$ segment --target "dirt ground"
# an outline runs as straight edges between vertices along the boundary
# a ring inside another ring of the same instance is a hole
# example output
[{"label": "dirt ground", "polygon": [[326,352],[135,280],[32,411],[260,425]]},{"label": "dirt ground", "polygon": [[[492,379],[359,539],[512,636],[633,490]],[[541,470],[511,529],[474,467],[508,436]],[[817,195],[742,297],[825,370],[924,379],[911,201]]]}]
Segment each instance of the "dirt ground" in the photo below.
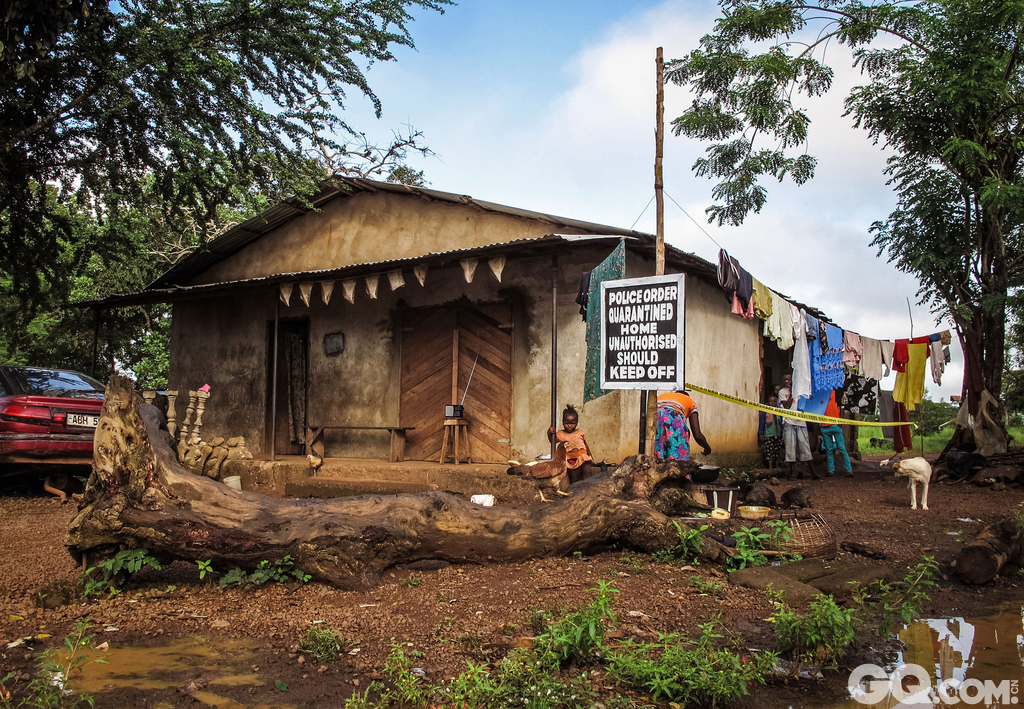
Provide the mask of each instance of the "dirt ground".
[{"label": "dirt ground", "polygon": [[[163,681],[128,687],[114,681],[98,685],[97,707],[160,706],[342,706],[345,697],[379,677],[392,638],[425,653],[418,663],[432,682],[450,678],[473,663],[498,659],[531,634],[530,612],[572,610],[589,602],[597,579],[611,580],[619,591],[615,607],[622,636],[651,640],[668,631],[694,632],[697,625],[717,616],[750,647],[772,647],[770,606],[761,592],[730,586],[721,598],[700,594],[689,584],[692,574],[727,581],[722,567],[705,565],[692,569],[652,563],[649,557],[612,550],[584,558],[545,559],[519,564],[395,570],[382,587],[362,593],[341,592],[319,584],[292,586],[269,584],[254,590],[221,590],[208,580],[200,582],[197,567],[178,562],[160,571],[145,570],[134,576],[120,596],[48,609],[37,607],[35,592],[56,581],[74,582],[78,574],[61,541],[76,509],[48,496],[7,491],[0,501],[0,678],[10,671],[23,678],[36,671],[38,652],[59,645],[78,619],[90,619],[97,644],[107,642],[111,648],[159,648],[177,639],[194,639],[223,649],[223,657],[206,663],[172,663],[149,672]],[[910,510],[907,486],[863,463],[854,477],[799,482],[811,490],[816,511],[824,516],[840,540],[858,541],[884,551],[899,577],[928,553],[940,561],[942,577],[926,612],[930,617],[973,614],[1002,601],[1022,598],[1024,579],[1015,566],[984,588],[961,585],[949,565],[958,550],[984,526],[1019,509],[1024,493],[1019,487],[999,492],[965,485],[932,485],[929,511]],[[740,702],[744,707],[828,706],[843,696],[848,673],[841,670],[820,681],[777,683]],[[295,650],[302,633],[318,621],[342,631],[359,651],[320,667]],[[142,649],[117,658],[145,666]],[[783,481],[773,487],[777,495],[798,483]],[[11,649],[6,643],[32,636],[32,640]],[[244,671],[249,679],[224,679]],[[279,680],[289,686],[284,693],[274,687]],[[601,675],[590,677],[600,688]]]}]

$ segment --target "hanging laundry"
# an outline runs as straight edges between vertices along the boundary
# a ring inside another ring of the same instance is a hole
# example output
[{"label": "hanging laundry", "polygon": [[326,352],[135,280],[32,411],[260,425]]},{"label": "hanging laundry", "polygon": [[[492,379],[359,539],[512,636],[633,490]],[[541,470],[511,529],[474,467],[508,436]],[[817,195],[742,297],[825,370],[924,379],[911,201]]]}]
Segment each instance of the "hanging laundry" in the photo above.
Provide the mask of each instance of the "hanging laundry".
[{"label": "hanging laundry", "polygon": [[738,264],[728,254],[724,249],[720,249],[718,263],[717,274],[719,285],[730,294],[735,293],[739,286],[739,273],[737,269]]},{"label": "hanging laundry", "polygon": [[869,378],[877,380],[882,378],[883,359],[882,356],[881,344],[878,340],[871,338],[862,336],[861,341],[863,350],[859,370],[862,375]]},{"label": "hanging laundry", "polygon": [[769,290],[771,301],[771,314],[765,322],[764,334],[777,343],[778,347],[782,350],[786,350],[794,346],[794,324],[790,304],[783,298],[773,291]]},{"label": "hanging laundry", "polygon": [[892,364],[892,370],[899,372],[905,372],[908,360],[908,346],[910,342],[908,339],[897,339],[895,342]]},{"label": "hanging laundry", "polygon": [[823,415],[826,409],[832,394],[832,390],[828,389],[821,390],[815,389],[810,397],[806,399],[800,399],[798,402],[798,410],[808,413]]},{"label": "hanging laundry", "polygon": [[843,358],[843,363],[854,368],[859,367],[863,354],[863,344],[861,338],[858,334],[851,331],[844,331]]},{"label": "hanging laundry", "polygon": [[803,310],[808,329],[807,336],[808,341],[813,341],[817,340],[819,332],[819,323],[818,319],[809,314],[804,311]]},{"label": "hanging laundry", "polygon": [[[794,348],[791,364],[793,372],[792,377],[792,396],[799,401],[799,399],[809,397],[812,392],[812,382],[810,368],[809,350],[807,337],[808,331],[808,317],[804,311],[791,304],[787,304],[790,312],[790,320],[794,336]],[[817,328],[816,322],[813,328]]]},{"label": "hanging laundry", "polygon": [[738,293],[734,293],[732,310],[733,314],[739,315],[747,319],[751,319],[755,318],[753,299],[750,299],[745,307],[741,301]]},{"label": "hanging laundry", "polygon": [[844,385],[838,397],[843,408],[853,413],[873,415],[876,410],[876,402],[877,380],[847,369]]},{"label": "hanging laundry", "polygon": [[843,333],[840,328],[819,320],[819,343],[813,343],[809,345],[811,372],[814,393],[842,388],[845,380],[842,362]]},{"label": "hanging laundry", "polygon": [[884,372],[883,376],[889,376],[892,370],[891,366],[894,358],[894,353],[895,343],[887,340],[881,340],[880,345],[882,353],[882,360],[884,368]]},{"label": "hanging laundry", "polygon": [[949,345],[951,342],[951,334],[949,330],[945,330],[940,333],[940,339],[943,345]]},{"label": "hanging laundry", "polygon": [[736,295],[739,299],[745,310],[753,311],[753,305],[752,301],[753,291],[753,277],[745,270],[733,259],[739,275],[739,283],[736,291]]},{"label": "hanging laundry", "polygon": [[893,395],[895,401],[904,403],[909,410],[914,410],[917,404],[922,402],[924,391],[924,380],[926,364],[928,353],[928,345],[923,343],[908,344],[908,359],[904,372],[898,372]]},{"label": "hanging laundry", "polygon": [[[913,446],[910,426],[893,426],[893,434],[894,446],[897,454],[907,450],[911,450]],[[904,403],[894,400],[893,407],[893,422],[909,422],[909,416],[907,407]]]},{"label": "hanging laundry", "polygon": [[755,315],[762,320],[766,320],[771,316],[773,304],[771,297],[771,291],[756,279],[752,277],[752,298]]},{"label": "hanging laundry", "polygon": [[[878,389],[878,398],[879,422],[893,422],[893,404],[892,391]],[[889,440],[893,440],[894,434],[892,426],[882,426],[882,436]]]},{"label": "hanging laundry", "polygon": [[941,386],[941,378],[944,371],[946,361],[941,339],[938,339],[929,343],[929,351],[932,379],[936,384]]}]

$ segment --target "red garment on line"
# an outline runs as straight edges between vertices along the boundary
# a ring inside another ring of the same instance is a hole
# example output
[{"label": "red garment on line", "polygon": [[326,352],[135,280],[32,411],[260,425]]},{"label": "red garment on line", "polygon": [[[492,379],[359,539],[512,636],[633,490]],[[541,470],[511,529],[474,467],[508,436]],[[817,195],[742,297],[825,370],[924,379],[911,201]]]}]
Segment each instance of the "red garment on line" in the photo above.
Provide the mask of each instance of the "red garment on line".
[{"label": "red garment on line", "polygon": [[[892,428],[896,454],[913,448],[910,426],[893,426]],[[904,402],[894,401],[893,410],[893,416],[894,422],[909,422],[908,410]]]},{"label": "red garment on line", "polygon": [[911,340],[907,339],[899,339],[895,341],[893,356],[892,371],[905,372],[907,363],[909,360],[909,355],[908,346]]}]

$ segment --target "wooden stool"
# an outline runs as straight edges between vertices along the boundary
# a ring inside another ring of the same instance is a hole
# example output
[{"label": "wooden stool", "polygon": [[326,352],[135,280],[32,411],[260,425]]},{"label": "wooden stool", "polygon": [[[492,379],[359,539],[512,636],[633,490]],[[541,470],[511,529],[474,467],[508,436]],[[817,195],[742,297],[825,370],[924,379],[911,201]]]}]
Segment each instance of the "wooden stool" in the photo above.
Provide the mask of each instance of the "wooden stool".
[{"label": "wooden stool", "polygon": [[460,431],[465,447],[465,462],[471,463],[469,438],[468,437],[468,420],[464,418],[445,418],[444,423],[444,429],[442,445],[439,459],[439,463],[445,463],[447,457],[451,456],[456,465],[460,464]]}]

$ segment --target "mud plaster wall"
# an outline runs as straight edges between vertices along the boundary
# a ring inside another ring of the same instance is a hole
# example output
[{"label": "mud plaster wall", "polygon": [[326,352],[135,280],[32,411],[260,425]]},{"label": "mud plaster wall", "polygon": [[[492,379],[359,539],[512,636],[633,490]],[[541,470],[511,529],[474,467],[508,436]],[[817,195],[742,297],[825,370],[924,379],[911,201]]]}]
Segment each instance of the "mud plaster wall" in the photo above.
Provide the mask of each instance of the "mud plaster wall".
[{"label": "mud plaster wall", "polygon": [[[286,273],[310,271],[424,255],[428,253],[475,247],[550,234],[554,227],[549,223],[483,211],[465,206],[428,201],[412,196],[388,193],[358,193],[350,197],[342,197],[329,202],[318,212],[311,212],[282,226],[194,279],[194,284],[227,281]],[[579,233],[560,226],[559,233]]]},{"label": "mud plaster wall", "polygon": [[[339,282],[329,305],[323,303],[319,285],[314,288],[308,309],[294,290],[289,306],[281,305],[281,318],[310,318],[309,423],[360,426],[397,425],[400,413],[400,330],[403,317],[416,317],[415,308],[441,305],[464,299],[473,303],[512,302],[513,323],[511,448],[516,456],[533,456],[549,450],[546,431],[550,423],[551,257],[509,258],[499,283],[482,259],[471,284],[467,284],[458,264],[428,270],[425,287],[421,287],[411,272],[404,273],[406,285],[392,293],[385,275],[380,278],[377,300],[370,299],[360,278],[355,305],[343,300]],[[187,391],[210,382],[212,389],[204,422],[204,437],[244,435],[254,455],[266,455],[263,432],[266,410],[267,331],[273,321],[275,291],[251,291],[247,298],[214,298],[175,305],[172,329],[171,386]],[[559,368],[558,416],[565,403],[581,404],[585,361],[585,326],[574,302],[581,273],[597,264],[608,249],[565,255],[558,270]],[[616,461],[635,452],[637,394],[630,392],[610,394],[586,406],[582,419],[596,458]],[[327,432],[326,447],[328,456],[385,458],[388,451],[388,432]],[[339,357],[326,358],[322,344],[325,333],[344,332],[346,349]],[[179,421],[185,407],[179,406]]]}]

